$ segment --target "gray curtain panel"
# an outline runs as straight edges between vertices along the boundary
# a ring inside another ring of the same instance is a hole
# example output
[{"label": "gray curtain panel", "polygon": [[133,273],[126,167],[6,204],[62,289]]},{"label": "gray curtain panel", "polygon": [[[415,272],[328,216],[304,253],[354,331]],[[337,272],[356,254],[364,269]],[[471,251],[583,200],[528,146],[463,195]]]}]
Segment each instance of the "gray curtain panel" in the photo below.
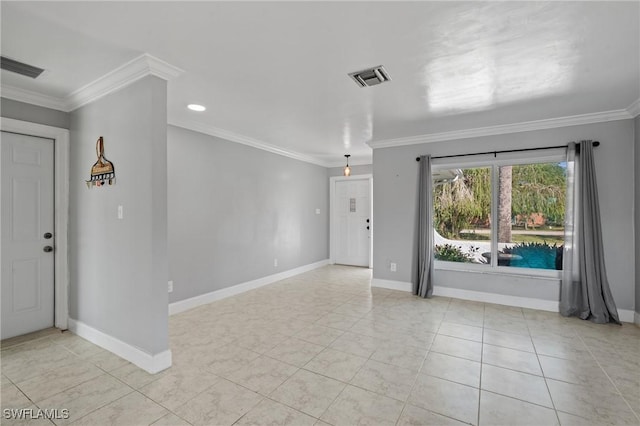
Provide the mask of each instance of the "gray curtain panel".
[{"label": "gray curtain panel", "polygon": [[[592,141],[581,141],[578,153],[572,143],[568,148],[568,184],[572,183],[574,187],[568,187],[567,212],[567,220],[574,219],[565,229],[565,248],[563,260],[563,274],[560,305],[561,314],[567,316],[576,316],[598,323],[614,322],[620,324],[617,309],[611,293],[606,273],[597,186]],[[575,212],[569,212],[569,203],[573,205]],[[571,161],[575,154],[575,161]]]},{"label": "gray curtain panel", "polygon": [[413,284],[413,293],[421,297],[426,298],[431,297],[433,290],[433,276],[434,262],[433,243],[434,239],[433,216],[433,203],[432,199],[433,195],[431,164],[431,156],[421,156],[419,166],[418,205],[417,244],[416,250],[417,258],[415,264],[417,268]]},{"label": "gray curtain panel", "polygon": [[579,165],[576,160],[576,144],[572,142],[568,145],[566,165],[566,184],[567,182],[565,205],[565,233],[563,253],[563,261],[561,287],[560,302],[560,313],[565,316],[573,316],[577,314],[578,299],[581,293],[580,275],[577,252],[578,242],[578,234],[575,230],[578,223],[578,216],[576,208],[578,195],[580,191],[579,185],[579,179],[577,179]]}]

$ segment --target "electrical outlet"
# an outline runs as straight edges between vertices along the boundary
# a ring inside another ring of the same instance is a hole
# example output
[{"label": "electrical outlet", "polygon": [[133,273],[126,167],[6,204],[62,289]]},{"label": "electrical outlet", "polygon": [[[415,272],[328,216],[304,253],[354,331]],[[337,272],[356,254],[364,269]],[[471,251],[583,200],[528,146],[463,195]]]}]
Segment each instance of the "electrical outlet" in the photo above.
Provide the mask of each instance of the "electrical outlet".
[{"label": "electrical outlet", "polygon": [[396,272],[397,270],[397,264],[393,262],[391,262],[390,265],[390,271],[392,272]]},{"label": "electrical outlet", "polygon": [[321,215],[319,214],[321,213],[319,208],[316,208],[315,210],[315,214],[317,215]]},{"label": "electrical outlet", "polygon": [[173,292],[173,284],[174,284],[172,280],[170,281],[168,281],[168,292],[171,293]]},{"label": "electrical outlet", "polygon": [[278,260],[276,257],[274,260],[274,267],[277,267],[278,265]]},{"label": "electrical outlet", "polygon": [[118,219],[123,219],[123,207],[122,205],[118,205],[117,211],[117,215]]}]

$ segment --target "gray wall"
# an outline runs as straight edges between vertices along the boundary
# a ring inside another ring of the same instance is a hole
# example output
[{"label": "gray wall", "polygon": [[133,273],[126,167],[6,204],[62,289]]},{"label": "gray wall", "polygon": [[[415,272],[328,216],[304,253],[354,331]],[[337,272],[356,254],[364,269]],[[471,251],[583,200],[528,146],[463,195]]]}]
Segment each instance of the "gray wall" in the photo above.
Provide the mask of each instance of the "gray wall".
[{"label": "gray wall", "polygon": [[635,312],[640,313],[640,229],[640,116],[635,118],[634,134],[635,144],[634,148],[635,166],[635,183],[634,187],[635,213]]},{"label": "gray wall", "polygon": [[[415,160],[416,156],[423,154],[439,155],[458,154],[515,148],[552,146],[583,139],[599,140],[602,144],[595,150],[596,172],[597,172],[607,273],[616,303],[620,309],[633,309],[634,293],[634,243],[630,235],[634,220],[633,213],[634,193],[633,184],[633,120],[625,120],[612,122],[495,136],[374,150],[374,216],[376,220],[376,237],[374,241],[373,272],[374,278],[406,282],[411,282],[413,266],[413,251],[416,211],[418,164]],[[530,279],[492,274],[481,274],[438,270],[436,274],[437,285],[477,291],[551,300],[558,300],[559,280]],[[397,272],[390,272],[389,262],[397,262]]]},{"label": "gray wall", "polygon": [[[328,212],[328,177],[326,168],[295,160],[236,143],[169,125],[168,132],[168,174],[170,279],[174,280],[174,292],[170,294],[170,301],[178,301],[323,260],[328,258],[329,217]],[[274,258],[278,258],[278,267],[274,267]],[[319,208],[320,214],[314,212]]]},{"label": "gray wall", "polygon": [[[362,165],[350,166],[351,170],[351,175],[373,174],[373,167],[370,163],[369,165]],[[328,169],[328,176],[331,177],[339,176],[343,176],[344,167],[334,167]]]},{"label": "gray wall", "polygon": [[1,97],[0,102],[1,115],[4,117],[62,128],[69,129],[70,123],[70,114],[65,112],[38,106]]},{"label": "gray wall", "polygon": [[[153,355],[168,350],[168,315],[167,204],[166,81],[153,77],[146,77],[130,85],[71,113],[70,198],[70,311],[71,317]],[[84,182],[89,178],[90,167],[96,161],[95,144],[98,136],[103,136],[105,143],[105,157],[114,163],[117,180],[115,185],[88,189]],[[117,218],[117,208],[121,204],[124,209],[122,221]]]}]

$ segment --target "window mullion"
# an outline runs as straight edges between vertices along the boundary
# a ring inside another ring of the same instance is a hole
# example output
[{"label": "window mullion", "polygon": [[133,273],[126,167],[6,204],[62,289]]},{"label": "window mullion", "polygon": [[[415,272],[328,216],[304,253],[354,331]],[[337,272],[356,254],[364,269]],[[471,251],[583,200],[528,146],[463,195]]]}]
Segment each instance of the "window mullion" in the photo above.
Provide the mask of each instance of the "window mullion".
[{"label": "window mullion", "polygon": [[498,221],[498,195],[499,181],[498,166],[494,164],[491,167],[491,267],[496,267],[498,264]]}]

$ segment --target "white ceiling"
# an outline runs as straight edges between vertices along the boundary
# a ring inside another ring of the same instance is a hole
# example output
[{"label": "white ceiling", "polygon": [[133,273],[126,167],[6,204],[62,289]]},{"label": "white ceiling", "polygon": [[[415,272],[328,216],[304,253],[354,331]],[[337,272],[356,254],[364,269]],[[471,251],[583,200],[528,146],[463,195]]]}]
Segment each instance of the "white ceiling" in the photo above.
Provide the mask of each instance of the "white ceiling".
[{"label": "white ceiling", "polygon": [[[342,164],[344,154],[351,153],[354,164],[371,162],[371,142],[626,109],[640,97],[640,2],[113,2],[1,2],[2,54],[47,69],[37,80],[2,71],[2,88],[11,87],[62,98],[145,52],[186,71],[169,83],[169,121],[201,129],[212,129],[311,157],[323,165]],[[346,74],[382,63],[393,80],[377,87],[359,88]],[[202,114],[185,109],[188,103],[202,103],[208,110]]]}]

